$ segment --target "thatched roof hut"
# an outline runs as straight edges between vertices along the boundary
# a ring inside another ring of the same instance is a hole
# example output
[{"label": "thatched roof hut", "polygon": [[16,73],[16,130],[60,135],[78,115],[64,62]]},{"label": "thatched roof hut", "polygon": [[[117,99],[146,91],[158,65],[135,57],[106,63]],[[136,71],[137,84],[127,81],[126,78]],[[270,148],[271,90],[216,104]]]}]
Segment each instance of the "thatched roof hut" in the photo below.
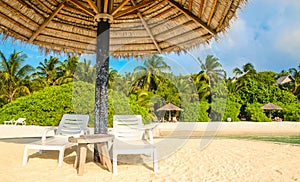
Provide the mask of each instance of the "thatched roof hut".
[{"label": "thatched roof hut", "polygon": [[157,111],[172,111],[173,110],[177,111],[181,111],[184,109],[179,108],[179,107],[174,105],[170,103],[167,104],[157,109]]},{"label": "thatched roof hut", "polygon": [[185,51],[202,43],[206,43],[220,32],[224,31],[229,27],[231,19],[235,16],[237,8],[241,7],[247,0],[109,0],[105,0],[105,4],[110,3],[110,9],[107,8],[107,14],[99,14],[97,8],[99,8],[99,0],[0,0],[0,32],[4,34],[4,39],[9,36],[30,43],[38,45],[42,50],[47,51],[86,53],[95,53],[97,31],[97,23],[95,23],[95,19],[104,17],[111,22],[110,35],[110,55],[117,56],[141,56],[164,52],[179,51]]},{"label": "thatched roof hut", "polygon": [[281,85],[287,83],[293,82],[296,80],[290,75],[285,75],[287,76],[282,76],[277,79],[276,81],[276,85]]},{"label": "thatched roof hut", "polygon": [[261,107],[261,109],[268,110],[282,110],[282,108],[272,103],[269,103],[265,104],[265,105]]}]

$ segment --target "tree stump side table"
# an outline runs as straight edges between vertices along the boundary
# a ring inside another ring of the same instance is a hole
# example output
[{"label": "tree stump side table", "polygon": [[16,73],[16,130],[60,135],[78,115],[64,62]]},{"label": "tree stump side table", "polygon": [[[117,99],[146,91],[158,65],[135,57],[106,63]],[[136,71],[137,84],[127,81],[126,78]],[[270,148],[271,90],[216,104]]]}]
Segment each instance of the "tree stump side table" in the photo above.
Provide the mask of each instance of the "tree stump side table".
[{"label": "tree stump side table", "polygon": [[106,167],[108,171],[112,172],[112,166],[108,150],[108,141],[113,141],[114,137],[113,135],[107,134],[95,134],[91,135],[81,135],[79,138],[71,137],[68,138],[68,141],[72,143],[77,143],[78,145],[77,149],[77,153],[75,161],[74,166],[77,170],[77,174],[80,176],[83,175],[84,167],[84,165],[86,161],[87,145],[90,144],[96,144],[99,152],[100,161],[102,165]]}]

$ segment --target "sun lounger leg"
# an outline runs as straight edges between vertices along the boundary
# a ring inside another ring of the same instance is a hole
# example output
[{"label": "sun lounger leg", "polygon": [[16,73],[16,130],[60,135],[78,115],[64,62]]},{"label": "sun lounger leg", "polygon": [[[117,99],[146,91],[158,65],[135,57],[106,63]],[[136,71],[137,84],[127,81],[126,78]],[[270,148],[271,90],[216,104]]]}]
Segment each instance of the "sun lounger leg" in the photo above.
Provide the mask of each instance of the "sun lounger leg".
[{"label": "sun lounger leg", "polygon": [[116,174],[117,174],[117,154],[115,153],[113,153],[113,173]]},{"label": "sun lounger leg", "polygon": [[79,161],[81,156],[80,155],[80,147],[78,144],[76,151],[76,156],[74,164],[74,168],[77,169],[78,169],[79,165]]},{"label": "sun lounger leg", "polygon": [[28,157],[28,150],[27,145],[24,150],[23,161],[23,165],[24,167],[27,163]]},{"label": "sun lounger leg", "polygon": [[61,167],[62,167],[62,165],[64,154],[64,148],[63,148],[59,150],[59,155],[58,166]]},{"label": "sun lounger leg", "polygon": [[157,151],[155,148],[153,151],[153,164],[154,172],[157,173],[158,171],[158,165],[157,162],[158,164],[157,155]]},{"label": "sun lounger leg", "polygon": [[152,130],[148,130],[149,139],[149,143],[153,144],[153,134]]}]

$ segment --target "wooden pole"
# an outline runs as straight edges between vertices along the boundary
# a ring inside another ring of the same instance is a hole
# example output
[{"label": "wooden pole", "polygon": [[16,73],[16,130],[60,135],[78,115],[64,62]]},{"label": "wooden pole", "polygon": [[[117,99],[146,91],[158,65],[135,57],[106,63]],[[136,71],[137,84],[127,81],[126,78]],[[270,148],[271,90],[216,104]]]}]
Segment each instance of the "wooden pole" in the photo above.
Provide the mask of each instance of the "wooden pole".
[{"label": "wooden pole", "polygon": [[94,125],[95,132],[93,133],[97,134],[102,133],[100,134],[105,134],[107,133],[108,111],[108,89],[109,67],[109,32],[110,25],[108,22],[100,21],[98,24],[97,34],[98,34],[97,40],[96,63],[96,84],[95,91],[96,89],[95,96],[95,127]]},{"label": "wooden pole", "polygon": [[[109,49],[110,27],[110,23],[106,20],[101,19],[98,23],[97,31],[96,64],[96,75],[95,94],[94,127],[94,134],[107,134],[108,112],[108,90],[109,68]],[[99,156],[98,152],[97,147],[95,147],[94,156],[95,161],[99,161]],[[101,7],[103,7],[105,0],[101,0]]]}]

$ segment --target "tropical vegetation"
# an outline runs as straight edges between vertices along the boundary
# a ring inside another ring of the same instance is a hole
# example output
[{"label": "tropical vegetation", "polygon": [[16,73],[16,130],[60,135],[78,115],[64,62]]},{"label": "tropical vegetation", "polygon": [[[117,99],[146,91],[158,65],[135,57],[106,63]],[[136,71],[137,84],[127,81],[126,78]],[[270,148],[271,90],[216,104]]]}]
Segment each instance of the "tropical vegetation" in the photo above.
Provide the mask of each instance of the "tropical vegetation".
[{"label": "tropical vegetation", "polygon": [[[234,68],[232,73],[236,76],[228,79],[218,58],[209,54],[204,61],[198,58],[200,72],[183,75],[177,75],[173,73],[171,68],[161,56],[155,55],[144,60],[142,65],[135,67],[133,72],[119,73],[114,69],[110,68],[108,85],[109,89],[109,126],[112,126],[112,116],[116,114],[141,114],[147,123],[155,120],[168,119],[168,112],[157,112],[158,108],[169,102],[182,108],[181,112],[172,111],[172,115],[177,117],[180,121],[187,122],[196,121],[200,122],[215,121],[239,121],[243,120],[264,122],[272,120],[272,115],[291,121],[300,121],[300,66],[278,73],[270,71],[256,71],[254,65],[247,63],[240,68]],[[63,62],[56,57],[51,56],[47,59],[41,60],[35,69],[26,63],[27,56],[21,52],[15,51],[7,58],[0,50],[0,84],[1,88],[0,103],[0,123],[6,120],[15,119],[19,117],[26,117],[29,124],[36,125],[56,125],[63,113],[85,113],[90,115],[90,125],[93,125],[94,88],[96,68],[91,61],[84,59],[82,63],[77,55],[69,55]],[[269,102],[271,102],[283,108],[283,110],[265,111],[260,107]],[[288,75],[294,79],[290,82],[282,84],[276,82],[279,77]]]}]

